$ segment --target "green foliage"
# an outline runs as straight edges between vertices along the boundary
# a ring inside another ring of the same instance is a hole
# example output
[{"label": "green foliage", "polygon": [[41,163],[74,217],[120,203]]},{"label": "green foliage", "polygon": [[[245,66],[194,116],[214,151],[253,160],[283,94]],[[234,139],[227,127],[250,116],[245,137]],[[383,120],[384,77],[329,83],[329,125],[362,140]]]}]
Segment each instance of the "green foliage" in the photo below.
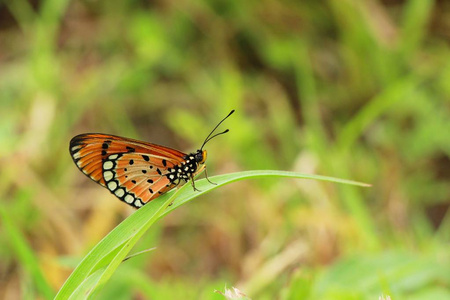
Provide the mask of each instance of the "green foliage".
[{"label": "green foliage", "polygon": [[[402,1],[209,1],[33,1],[17,0],[0,2],[0,214],[0,255],[0,297],[30,299],[51,297],[57,292],[83,256],[81,266],[89,265],[71,288],[104,285],[97,298],[151,298],[224,299],[213,291],[235,286],[252,299],[370,299],[389,294],[394,299],[449,299],[450,239],[449,213],[450,181],[450,54],[448,47],[449,6],[445,1],[414,0]],[[197,148],[214,124],[233,108],[237,112],[225,123],[230,133],[207,144],[209,175],[264,169],[284,170],[352,179],[373,184],[370,189],[305,180],[275,180],[269,177],[229,185],[175,210],[182,196],[164,212],[170,212],[142,236],[132,252],[157,248],[127,261],[110,277],[130,248],[131,235],[117,236],[109,251],[95,258],[95,245],[124,219],[123,226],[141,214],[142,222],[151,220],[140,211],[127,218],[131,211],[100,187],[87,180],[74,166],[67,150],[69,139],[81,132],[103,132],[145,140],[187,151]]]}]

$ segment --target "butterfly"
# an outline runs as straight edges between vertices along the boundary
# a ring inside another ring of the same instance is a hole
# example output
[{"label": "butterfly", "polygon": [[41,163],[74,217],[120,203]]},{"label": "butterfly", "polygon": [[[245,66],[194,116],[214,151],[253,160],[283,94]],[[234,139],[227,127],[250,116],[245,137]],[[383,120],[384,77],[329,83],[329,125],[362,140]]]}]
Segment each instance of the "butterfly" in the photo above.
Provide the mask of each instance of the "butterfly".
[{"label": "butterfly", "polygon": [[106,188],[119,199],[134,207],[139,208],[154,199],[176,187],[190,181],[194,189],[198,191],[195,187],[194,177],[206,169],[205,163],[207,156],[207,151],[202,149],[206,143],[215,137],[228,132],[228,129],[220,133],[213,135],[214,131],[235,111],[233,110],[217,124],[204,141],[201,147],[195,152],[187,154],[171,148],[159,145],[128,138],[113,135],[97,133],[88,133],[77,135],[70,141],[69,150],[73,160],[80,170],[91,179]]}]

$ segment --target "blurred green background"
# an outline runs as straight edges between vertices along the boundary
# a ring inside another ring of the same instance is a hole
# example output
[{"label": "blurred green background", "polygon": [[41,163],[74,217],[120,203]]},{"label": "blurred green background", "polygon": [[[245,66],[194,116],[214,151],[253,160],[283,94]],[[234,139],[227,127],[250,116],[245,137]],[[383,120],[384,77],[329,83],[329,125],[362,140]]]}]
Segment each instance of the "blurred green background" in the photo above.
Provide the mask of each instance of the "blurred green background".
[{"label": "blurred green background", "polygon": [[207,144],[209,175],[256,169],[278,169],[340,177],[371,183],[371,189],[304,180],[271,179],[244,181],[214,191],[169,214],[147,233],[135,251],[156,247],[154,251],[123,263],[98,298],[108,299],[224,299],[213,291],[235,286],[253,299],[375,299],[384,294],[396,299],[450,299],[450,1],[419,0],[241,1],[233,0],[173,1],[68,1],[0,0],[0,297],[6,299],[51,299],[85,254],[116,225],[134,211],[84,176],[73,164],[67,146],[73,135],[86,132],[103,132],[144,140],[186,151],[196,150],[214,125],[232,109],[237,111],[223,126],[231,132]]}]

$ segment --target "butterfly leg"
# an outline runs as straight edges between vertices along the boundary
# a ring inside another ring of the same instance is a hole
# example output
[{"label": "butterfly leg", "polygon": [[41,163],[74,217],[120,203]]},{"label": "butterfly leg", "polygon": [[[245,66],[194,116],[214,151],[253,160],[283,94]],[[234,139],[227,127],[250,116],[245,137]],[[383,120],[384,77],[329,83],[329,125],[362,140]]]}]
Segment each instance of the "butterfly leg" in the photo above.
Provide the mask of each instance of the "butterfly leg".
[{"label": "butterfly leg", "polygon": [[214,185],[217,185],[217,183],[215,183],[209,180],[206,167],[205,168],[205,176],[208,182]]},{"label": "butterfly leg", "polygon": [[191,184],[194,190],[194,191],[201,192],[201,190],[197,189],[195,186],[195,181],[193,176],[191,176]]}]

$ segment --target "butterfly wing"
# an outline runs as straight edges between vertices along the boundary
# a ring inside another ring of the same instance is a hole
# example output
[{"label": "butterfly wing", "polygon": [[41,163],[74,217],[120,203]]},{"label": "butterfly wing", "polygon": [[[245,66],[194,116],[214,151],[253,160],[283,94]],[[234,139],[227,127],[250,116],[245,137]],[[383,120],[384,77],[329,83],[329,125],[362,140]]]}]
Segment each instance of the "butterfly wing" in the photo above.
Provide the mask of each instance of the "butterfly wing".
[{"label": "butterfly wing", "polygon": [[121,200],[135,207],[140,207],[176,186],[179,182],[173,182],[166,176],[174,166],[182,164],[185,160],[186,154],[177,150],[158,145],[112,135],[100,134],[82,134],[73,138],[70,143],[70,153],[77,167],[86,175],[109,190]]}]

